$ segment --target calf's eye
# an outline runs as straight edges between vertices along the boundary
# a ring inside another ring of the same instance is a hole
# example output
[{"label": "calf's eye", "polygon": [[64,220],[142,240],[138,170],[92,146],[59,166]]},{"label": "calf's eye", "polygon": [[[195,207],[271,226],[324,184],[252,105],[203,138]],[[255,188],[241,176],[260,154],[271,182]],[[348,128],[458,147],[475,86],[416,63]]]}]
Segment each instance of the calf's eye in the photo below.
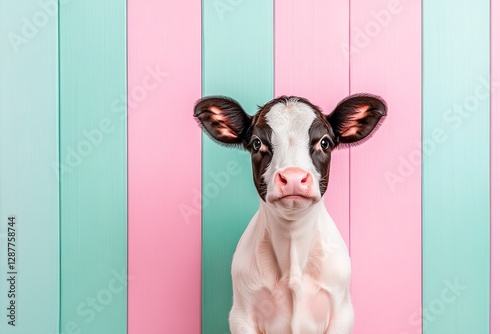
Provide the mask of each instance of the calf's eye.
[{"label": "calf's eye", "polygon": [[252,147],[254,151],[254,152],[258,152],[260,149],[262,144],[260,140],[259,139],[255,139],[253,142]]},{"label": "calf's eye", "polygon": [[329,141],[325,138],[322,138],[320,142],[320,145],[323,150],[327,150],[330,146],[330,145]]}]

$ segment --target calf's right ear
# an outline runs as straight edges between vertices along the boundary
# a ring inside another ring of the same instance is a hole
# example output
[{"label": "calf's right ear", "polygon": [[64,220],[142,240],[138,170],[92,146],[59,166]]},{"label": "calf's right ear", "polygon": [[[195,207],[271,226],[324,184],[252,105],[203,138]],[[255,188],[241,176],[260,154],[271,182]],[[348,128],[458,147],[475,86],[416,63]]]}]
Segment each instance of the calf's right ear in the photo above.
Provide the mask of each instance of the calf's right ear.
[{"label": "calf's right ear", "polygon": [[337,139],[341,145],[359,144],[368,138],[377,128],[380,124],[380,122],[387,114],[387,110],[386,103],[379,97],[369,94],[356,94],[348,97],[341,101],[330,115],[326,117],[332,127]]},{"label": "calf's right ear", "polygon": [[212,96],[200,99],[197,103],[194,109],[194,115],[204,130],[216,141],[223,144],[237,146],[241,146],[245,144],[245,139],[252,122],[252,117],[248,115],[236,101],[230,98],[221,96]]}]

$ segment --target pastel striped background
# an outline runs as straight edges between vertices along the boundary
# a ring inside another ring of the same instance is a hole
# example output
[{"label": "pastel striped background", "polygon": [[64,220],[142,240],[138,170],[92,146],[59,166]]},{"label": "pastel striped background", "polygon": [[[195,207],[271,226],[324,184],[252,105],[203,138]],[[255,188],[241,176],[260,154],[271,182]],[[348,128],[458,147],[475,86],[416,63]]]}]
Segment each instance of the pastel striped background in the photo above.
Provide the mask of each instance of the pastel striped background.
[{"label": "pastel striped background", "polygon": [[[352,93],[369,92],[385,97],[390,113],[377,134],[361,146],[334,152],[330,187],[324,199],[350,250],[353,270],[352,293],[356,316],[354,333],[420,334],[500,334],[500,1],[364,0],[297,0],[113,1],[0,0],[0,333],[15,334],[229,333],[227,318],[231,303],[230,263],[237,241],[259,203],[252,183],[249,157],[245,152],[219,147],[202,134],[191,116],[194,103],[201,95],[224,94],[235,98],[251,113],[276,95],[303,95],[329,113],[340,99]],[[8,325],[7,218],[17,216],[16,326]]]}]

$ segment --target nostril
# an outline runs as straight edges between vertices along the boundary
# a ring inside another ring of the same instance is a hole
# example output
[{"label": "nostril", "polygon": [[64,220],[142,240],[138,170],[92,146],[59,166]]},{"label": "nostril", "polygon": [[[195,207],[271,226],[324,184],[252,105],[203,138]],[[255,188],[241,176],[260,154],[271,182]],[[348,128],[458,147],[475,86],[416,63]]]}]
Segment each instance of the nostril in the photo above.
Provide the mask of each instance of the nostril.
[{"label": "nostril", "polygon": [[279,178],[282,183],[286,185],[287,183],[287,181],[285,177],[280,173],[278,173]]},{"label": "nostril", "polygon": [[305,174],[307,175],[301,180],[301,183],[306,183],[308,180],[309,174]]}]

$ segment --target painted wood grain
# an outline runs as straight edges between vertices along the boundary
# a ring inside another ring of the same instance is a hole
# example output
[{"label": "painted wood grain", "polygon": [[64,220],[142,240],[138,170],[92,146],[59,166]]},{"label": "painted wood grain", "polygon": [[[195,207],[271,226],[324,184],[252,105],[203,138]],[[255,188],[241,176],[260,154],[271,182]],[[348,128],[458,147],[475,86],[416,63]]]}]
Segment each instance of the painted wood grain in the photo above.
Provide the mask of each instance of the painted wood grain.
[{"label": "painted wood grain", "polygon": [[[347,52],[349,41],[349,4],[345,1],[288,2],[279,0],[275,2],[275,96],[292,95],[305,97],[315,104],[322,108],[325,114],[329,114],[340,100],[349,95],[349,57]],[[349,149],[336,150],[332,156],[329,188],[325,196],[325,204],[345,241],[349,246]]]},{"label": "painted wood grain", "polygon": [[65,332],[101,334],[125,334],[127,329],[127,207],[126,105],[122,101],[126,93],[126,2],[73,1],[61,3],[60,14],[60,135],[61,183],[61,330]]},{"label": "painted wood grain", "polygon": [[[231,259],[237,243],[243,231],[258,208],[258,196],[253,184],[249,153],[219,146],[204,135],[203,144],[202,178],[203,182],[203,238],[202,329],[203,333],[229,333],[228,316],[232,303],[232,286],[230,272]],[[223,2],[203,1],[203,95],[226,95],[236,99],[249,114],[254,114],[258,105],[262,105],[273,98],[273,2],[260,0],[258,1],[237,1]],[[226,182],[217,181],[217,175],[228,175]]]},{"label": "painted wood grain", "polygon": [[193,105],[201,95],[201,3],[197,1],[185,1],[181,3],[154,1],[145,6],[143,1],[128,1],[128,135],[129,245],[129,274],[132,278],[129,287],[128,333],[201,333],[201,210],[199,193],[201,189],[201,133],[193,118]]},{"label": "painted wood grain", "polygon": [[[5,334],[18,333],[59,333],[59,214],[58,149],[58,9],[56,3],[43,8],[36,0],[20,2],[0,0],[0,199],[0,270],[1,274],[0,293],[0,307],[1,311],[0,332]],[[15,216],[14,224],[8,225],[10,216]],[[17,274],[6,274],[13,271]]]},{"label": "painted wood grain", "polygon": [[[358,147],[351,148],[350,193],[352,284],[353,301],[356,317],[354,333],[420,333],[421,285],[421,174],[420,166],[421,116],[421,12],[419,1],[375,1],[351,0],[350,37],[351,93],[369,92],[383,97],[388,104],[388,115],[376,134]],[[402,176],[402,160],[411,161],[407,171]]]},{"label": "painted wood grain", "polygon": [[[490,24],[489,1],[433,1],[423,0],[423,141],[428,143],[423,165],[423,283],[424,333],[489,334],[490,272],[490,176],[489,90],[490,70],[489,38]],[[443,12],[450,19],[443,20]]]}]

